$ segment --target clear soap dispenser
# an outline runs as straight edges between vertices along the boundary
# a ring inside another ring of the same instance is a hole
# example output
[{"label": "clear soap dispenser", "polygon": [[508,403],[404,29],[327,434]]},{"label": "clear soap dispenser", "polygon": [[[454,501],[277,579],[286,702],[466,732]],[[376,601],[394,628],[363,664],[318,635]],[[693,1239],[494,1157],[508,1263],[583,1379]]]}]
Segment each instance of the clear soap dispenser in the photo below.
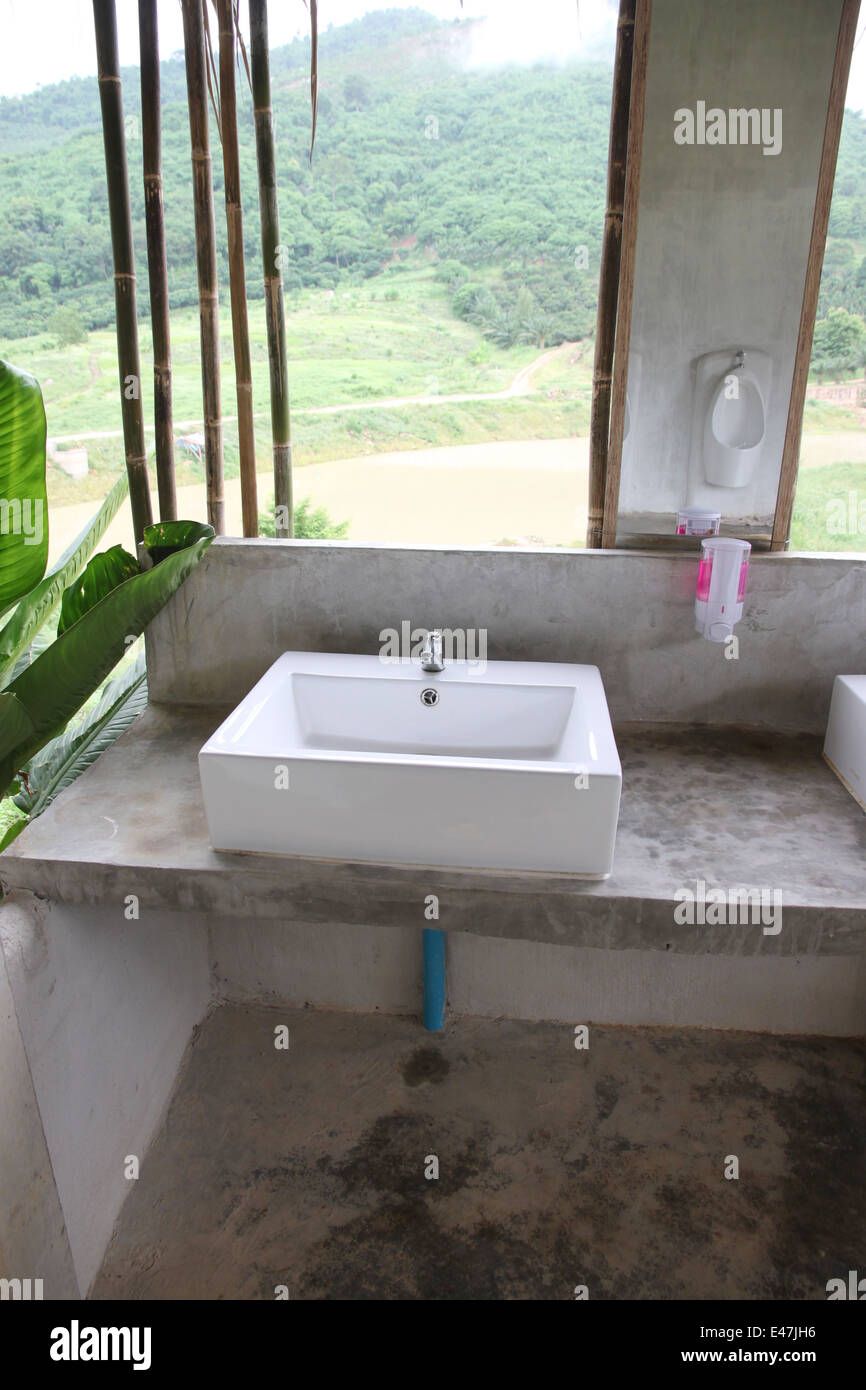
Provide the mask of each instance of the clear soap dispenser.
[{"label": "clear soap dispenser", "polygon": [[695,603],[696,630],[710,641],[722,642],[732,635],[734,624],[742,617],[751,548],[751,543],[732,538],[710,537],[702,540]]}]

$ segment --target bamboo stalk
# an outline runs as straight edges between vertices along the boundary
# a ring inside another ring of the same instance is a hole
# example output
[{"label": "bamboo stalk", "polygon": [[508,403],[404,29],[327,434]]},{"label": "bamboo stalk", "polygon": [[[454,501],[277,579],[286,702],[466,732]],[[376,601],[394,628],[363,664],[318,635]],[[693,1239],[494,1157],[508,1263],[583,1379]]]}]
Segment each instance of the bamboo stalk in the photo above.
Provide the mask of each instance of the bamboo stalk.
[{"label": "bamboo stalk", "polygon": [[267,0],[249,0],[251,75],[254,110],[268,347],[276,518],[276,536],[281,537],[293,535],[290,411],[283,288],[280,264],[280,241],[275,159],[274,125],[271,104],[267,17]]},{"label": "bamboo stalk", "polygon": [[202,0],[181,0],[191,141],[200,319],[200,329],[208,520],[218,534],[225,532],[218,302],[217,261],[208,120],[208,102]]},{"label": "bamboo stalk", "polygon": [[601,546],[606,549],[615,548],[619,505],[628,367],[633,301],[645,111],[648,57],[652,12],[652,0],[638,0],[636,4],[628,130],[622,240],[619,271],[619,291],[616,310],[615,349],[611,391],[610,429],[608,442]]},{"label": "bamboo stalk", "polygon": [[236,389],[238,417],[243,536],[254,537],[258,535],[258,510],[251,363],[246,291],[235,80],[235,33],[234,0],[217,0],[219,31],[219,82],[222,141]]},{"label": "bamboo stalk", "polygon": [[601,546],[610,421],[612,378],[621,252],[635,16],[635,0],[621,0],[617,30],[609,145],[607,196],[600,270],[592,394],[589,454],[589,495],[586,546],[593,549]]},{"label": "bamboo stalk", "polygon": [[154,411],[156,464],[160,520],[177,519],[172,409],[172,390],[169,301],[163,207],[163,189],[161,167],[161,116],[157,8],[157,0],[139,0],[139,19],[143,170],[150,298],[154,359]]},{"label": "bamboo stalk", "polygon": [[137,325],[136,287],[129,188],[114,0],[93,0],[99,90],[103,129],[114,275],[116,329],[124,443],[134,534],[137,542],[142,539],[144,528],[153,521],[145,448],[140,364]]}]

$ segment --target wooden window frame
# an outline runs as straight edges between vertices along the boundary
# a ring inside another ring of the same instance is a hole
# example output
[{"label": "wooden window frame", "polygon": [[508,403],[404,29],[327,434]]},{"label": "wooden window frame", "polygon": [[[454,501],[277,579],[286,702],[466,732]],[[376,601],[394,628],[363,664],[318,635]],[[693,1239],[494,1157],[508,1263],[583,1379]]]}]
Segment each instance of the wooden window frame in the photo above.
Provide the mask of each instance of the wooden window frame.
[{"label": "wooden window frame", "polygon": [[[609,171],[605,242],[601,269],[590,434],[590,464],[587,548],[616,548],[636,249],[652,0],[621,0],[611,124],[611,166]],[[805,275],[792,381],[770,547],[771,552],[788,549],[799,463],[804,405],[845,100],[861,0],[842,0]],[[614,167],[615,133],[620,130],[624,105],[628,110],[624,193],[618,225],[616,199],[618,170]],[[628,25],[633,27],[633,43],[621,42]]]}]

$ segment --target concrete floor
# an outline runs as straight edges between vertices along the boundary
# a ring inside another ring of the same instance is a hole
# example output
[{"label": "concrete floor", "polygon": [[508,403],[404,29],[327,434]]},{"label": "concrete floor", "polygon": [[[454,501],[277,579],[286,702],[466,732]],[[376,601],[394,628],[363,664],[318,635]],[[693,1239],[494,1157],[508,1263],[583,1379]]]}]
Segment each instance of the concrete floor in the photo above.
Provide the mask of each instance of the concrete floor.
[{"label": "concrete floor", "polygon": [[[588,1050],[577,1051],[571,1026],[460,1018],[440,1036],[426,1034],[414,1018],[226,1005],[215,1010],[198,1031],[161,1131],[128,1198],[92,1295],[98,1298],[273,1299],[276,1285],[286,1285],[291,1299],[570,1299],[582,1283],[592,1299],[824,1299],[826,1280],[863,1267],[866,1208],[864,1184],[866,1042],[700,1031],[591,1027]],[[291,1030],[289,1050],[275,1049],[274,1030],[283,1023]],[[739,1180],[723,1177],[728,1154],[739,1157]],[[439,1158],[439,1180],[424,1178],[430,1155]]]}]

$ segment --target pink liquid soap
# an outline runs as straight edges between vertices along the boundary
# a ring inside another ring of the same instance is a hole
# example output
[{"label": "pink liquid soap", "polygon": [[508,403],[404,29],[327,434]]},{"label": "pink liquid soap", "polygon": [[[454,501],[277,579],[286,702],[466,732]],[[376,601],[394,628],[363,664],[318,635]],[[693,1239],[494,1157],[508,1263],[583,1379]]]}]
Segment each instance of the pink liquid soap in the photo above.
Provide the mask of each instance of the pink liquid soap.
[{"label": "pink liquid soap", "polygon": [[[709,598],[712,564],[712,556],[705,558],[701,558],[698,573],[696,594],[698,601],[707,602]],[[743,583],[741,575],[741,584]]]}]

